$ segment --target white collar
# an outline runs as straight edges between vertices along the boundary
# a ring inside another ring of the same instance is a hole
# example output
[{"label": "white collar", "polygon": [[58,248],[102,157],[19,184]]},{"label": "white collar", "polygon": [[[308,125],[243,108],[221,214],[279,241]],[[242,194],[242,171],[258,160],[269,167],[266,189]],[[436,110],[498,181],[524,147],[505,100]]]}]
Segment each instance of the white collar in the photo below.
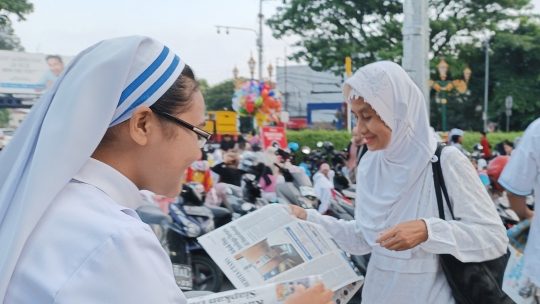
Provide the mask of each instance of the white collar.
[{"label": "white collar", "polygon": [[124,175],[112,167],[102,162],[92,158],[90,158],[73,178],[74,179],[84,183],[92,185],[99,189],[109,196],[120,205],[131,209],[135,210],[142,205],[142,197],[136,185]]}]

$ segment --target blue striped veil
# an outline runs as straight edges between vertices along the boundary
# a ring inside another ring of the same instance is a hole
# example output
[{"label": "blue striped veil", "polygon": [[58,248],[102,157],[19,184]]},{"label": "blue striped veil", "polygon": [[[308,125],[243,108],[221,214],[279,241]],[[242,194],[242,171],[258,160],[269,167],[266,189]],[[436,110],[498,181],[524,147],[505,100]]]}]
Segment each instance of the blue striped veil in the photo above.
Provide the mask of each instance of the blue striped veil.
[{"label": "blue striped veil", "polygon": [[184,69],[185,63],[167,47],[151,38],[139,36],[133,36],[105,40],[83,51],[71,61],[53,85],[40,99],[15,134],[9,145],[0,155],[0,245],[0,302],[3,302],[8,284],[24,245],[30,234],[55,197],[88,160],[100,142],[108,128],[129,119],[136,108],[142,106],[151,106],[168,90]]}]

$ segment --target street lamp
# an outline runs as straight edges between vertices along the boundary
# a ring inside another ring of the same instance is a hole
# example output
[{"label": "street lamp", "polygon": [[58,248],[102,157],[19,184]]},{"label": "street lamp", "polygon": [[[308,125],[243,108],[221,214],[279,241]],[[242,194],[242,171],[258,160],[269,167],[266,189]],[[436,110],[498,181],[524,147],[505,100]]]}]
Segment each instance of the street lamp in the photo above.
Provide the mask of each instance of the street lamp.
[{"label": "street lamp", "polygon": [[460,93],[466,93],[468,89],[468,83],[470,79],[472,72],[469,67],[465,68],[463,72],[464,81],[460,79],[452,80],[447,80],[447,74],[449,66],[443,58],[437,66],[439,72],[440,80],[429,80],[429,86],[439,93],[441,94],[440,98],[442,117],[442,131],[445,132],[446,130],[446,115],[447,93],[455,90]]},{"label": "street lamp", "polygon": [[251,80],[253,80],[255,66],[256,62],[253,58],[251,54],[251,57],[248,62],[248,63],[250,70],[251,76]]},{"label": "street lamp", "polygon": [[270,84],[272,80],[273,70],[274,69],[272,65],[270,63],[267,68],[269,74],[269,78]]},{"label": "street lamp", "polygon": [[236,66],[235,66],[233,70],[234,79],[237,79],[238,77],[239,70],[238,70]]}]

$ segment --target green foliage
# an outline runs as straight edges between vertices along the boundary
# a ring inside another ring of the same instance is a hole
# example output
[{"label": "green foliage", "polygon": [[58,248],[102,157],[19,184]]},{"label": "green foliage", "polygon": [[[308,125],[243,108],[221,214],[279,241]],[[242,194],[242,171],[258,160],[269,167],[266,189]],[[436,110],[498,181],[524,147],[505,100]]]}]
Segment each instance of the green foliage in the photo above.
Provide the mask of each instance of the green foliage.
[{"label": "green foliage", "polygon": [[13,14],[17,16],[19,21],[21,20],[25,20],[25,16],[33,11],[33,4],[25,0],[0,0],[0,50],[9,50],[22,51],[24,50],[20,43],[19,38],[15,36],[12,28],[12,24],[9,15]]},{"label": "green foliage", "polygon": [[[293,59],[306,61],[315,70],[331,70],[338,74],[344,71],[344,57],[352,56],[354,67],[358,68],[368,63],[383,59],[400,62],[402,54],[402,37],[403,1],[395,0],[382,1],[374,0],[323,0],[319,1],[303,0],[283,0],[283,6],[278,8],[276,14],[266,22],[273,29],[275,38],[292,35],[301,37],[297,44],[300,50],[292,55]],[[432,51],[435,58],[441,55],[457,55],[456,43],[463,41],[462,37],[470,37],[471,33],[486,30],[495,30],[500,23],[507,20],[516,20],[524,6],[528,5],[530,0],[430,0],[429,4]]]},{"label": "green foliage", "polygon": [[200,89],[205,99],[206,109],[210,111],[215,110],[231,109],[232,100],[232,96],[234,92],[235,87],[234,80],[228,80],[220,83],[212,87],[207,84],[206,80],[202,79],[203,80],[199,80],[200,84]]},{"label": "green foliage", "polygon": [[[513,96],[514,102],[513,112],[510,121],[510,130],[523,130],[540,114],[540,56],[540,25],[537,21],[527,18],[522,18],[516,28],[497,31],[490,41],[490,47],[492,51],[490,57],[489,98],[488,111],[490,120],[499,124],[500,130],[506,130],[505,99],[509,95]],[[461,79],[461,72],[468,62],[473,72],[469,85],[470,95],[452,95],[448,98],[447,111],[447,128],[458,127],[465,130],[481,130],[483,125],[481,112],[475,110],[476,106],[483,110],[484,101],[485,61],[485,50],[473,44],[459,46],[460,54],[459,58],[451,57],[446,59],[450,66],[452,75],[456,75]],[[431,113],[431,124],[439,130],[441,120],[440,105],[435,103],[435,94],[432,90]],[[436,79],[436,63],[432,61],[432,79]]]},{"label": "green foliage", "polygon": [[[316,144],[320,141],[329,141],[333,143],[336,150],[341,150],[346,147],[347,147],[352,137],[352,135],[346,131],[309,130],[305,130],[301,131],[287,131],[287,138],[288,142],[294,142],[298,143],[300,147],[307,146],[313,149],[317,148]],[[501,132],[488,133],[487,136],[488,140],[493,147],[498,143],[508,140],[513,142],[516,137],[520,137],[523,135],[523,131],[518,132],[511,132],[507,133]],[[473,151],[473,145],[480,142],[480,133],[474,132],[466,132],[463,139],[463,147],[468,151]],[[297,153],[298,159],[302,159],[299,153]]]},{"label": "green foliage", "polygon": [[[523,131],[519,132],[500,132],[488,133],[487,136],[488,141],[493,148],[497,144],[506,140],[513,142],[516,137],[522,137],[524,132]],[[463,142],[462,146],[468,151],[473,151],[473,145],[480,142],[481,138],[480,137],[480,133],[474,132],[466,132],[463,138]]]},{"label": "green foliage", "polygon": [[4,108],[5,109],[0,109],[0,127],[7,127],[9,124],[10,113],[9,110]]}]

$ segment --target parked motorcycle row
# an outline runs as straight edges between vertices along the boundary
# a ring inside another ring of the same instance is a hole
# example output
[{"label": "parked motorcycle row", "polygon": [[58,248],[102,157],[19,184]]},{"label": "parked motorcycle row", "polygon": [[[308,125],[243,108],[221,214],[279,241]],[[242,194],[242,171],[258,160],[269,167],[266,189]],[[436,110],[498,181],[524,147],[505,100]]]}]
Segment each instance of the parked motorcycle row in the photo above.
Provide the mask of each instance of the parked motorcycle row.
[{"label": "parked motorcycle row", "polygon": [[[277,149],[276,154],[281,162],[274,164],[286,182],[275,184],[276,199],[270,200],[263,199],[263,192],[258,182],[262,174],[254,153],[248,152],[242,155],[241,168],[245,173],[242,179],[242,187],[227,184],[224,198],[219,206],[204,205],[206,193],[202,184],[195,182],[185,183],[179,196],[162,208],[150,199],[137,211],[142,221],[150,225],[172,261],[177,284],[184,290],[197,290],[219,292],[223,286],[224,274],[197,241],[197,238],[211,231],[269,204],[274,203],[296,205],[306,209],[318,209],[320,202],[310,177],[314,175],[323,163],[328,163],[334,172],[332,195],[330,207],[325,213],[338,219],[354,220],[355,189],[342,169],[346,160],[341,152],[335,150],[331,142],[319,142],[315,150],[305,146],[300,149],[305,158],[300,166],[295,165],[294,149]],[[493,200],[503,222],[507,229],[518,223],[519,220],[497,187],[498,174],[502,171],[500,158],[494,158],[486,167],[478,168],[479,176]],[[351,256],[349,258],[360,274],[365,275],[370,256]],[[470,157],[478,163],[483,156],[480,152],[482,148],[478,143]]]}]

